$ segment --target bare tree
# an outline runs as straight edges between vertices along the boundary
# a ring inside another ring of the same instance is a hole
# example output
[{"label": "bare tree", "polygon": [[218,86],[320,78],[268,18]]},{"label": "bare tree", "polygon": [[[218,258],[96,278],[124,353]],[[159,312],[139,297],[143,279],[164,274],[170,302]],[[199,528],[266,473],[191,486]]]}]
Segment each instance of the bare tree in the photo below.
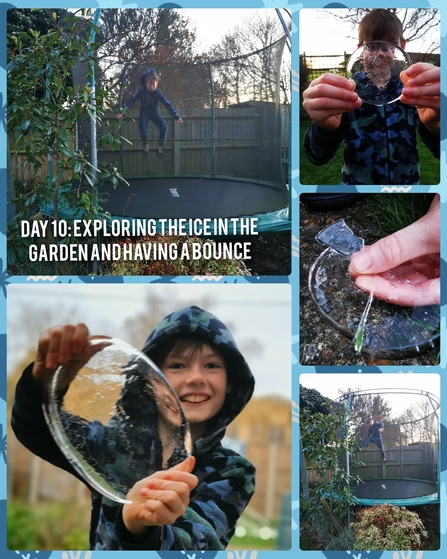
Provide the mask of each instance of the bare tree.
[{"label": "bare tree", "polygon": [[401,415],[398,420],[401,425],[402,440],[406,445],[419,442],[435,442],[438,440],[437,429],[437,424],[433,408],[429,400],[425,396],[422,400],[408,407]]},{"label": "bare tree", "polygon": [[111,9],[102,11],[99,26],[100,31],[97,41],[99,45],[99,58],[105,68],[114,61],[119,61],[124,63],[143,64],[151,63],[155,65],[178,64],[189,62],[193,59],[193,49],[196,39],[195,29],[191,28],[190,20],[172,9]]},{"label": "bare tree", "polygon": [[231,103],[237,103],[248,100],[271,101],[277,98],[277,94],[280,84],[280,67],[282,51],[284,46],[284,31],[278,19],[273,13],[267,12],[263,14],[257,12],[244,20],[229,33],[224,36],[221,42],[213,47],[210,51],[210,58],[213,62],[215,88],[218,93],[220,106],[227,106]]},{"label": "bare tree", "polygon": [[[427,39],[426,53],[431,53],[439,49],[440,45],[440,13],[438,9],[425,8],[409,9],[387,8],[391,11],[399,18],[403,26],[403,35],[406,41],[410,44],[416,40]],[[363,17],[372,9],[358,8],[353,9],[331,10],[325,12],[328,17],[335,18],[345,21],[350,22],[354,33]],[[438,34],[436,39],[432,39],[432,30],[437,30]]]}]

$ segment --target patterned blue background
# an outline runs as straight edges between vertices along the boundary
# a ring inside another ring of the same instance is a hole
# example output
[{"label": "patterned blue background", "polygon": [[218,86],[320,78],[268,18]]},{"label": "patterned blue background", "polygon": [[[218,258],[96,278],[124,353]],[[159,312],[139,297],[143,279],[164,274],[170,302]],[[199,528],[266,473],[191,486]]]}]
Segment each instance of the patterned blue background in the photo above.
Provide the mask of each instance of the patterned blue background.
[{"label": "patterned blue background", "polygon": [[[218,552],[219,556],[227,555],[228,559],[254,559],[257,553],[271,557],[280,556],[299,557],[310,554],[316,557],[326,557],[336,559],[375,559],[379,557],[397,559],[421,559],[423,552],[300,552],[298,533],[299,524],[298,503],[299,480],[298,431],[298,399],[299,377],[301,373],[323,372],[314,367],[300,367],[299,362],[299,299],[298,278],[299,238],[298,207],[299,193],[332,190],[325,187],[300,187],[299,182],[299,155],[298,151],[299,133],[299,12],[301,8],[391,7],[388,1],[330,3],[319,1],[305,0],[301,2],[274,0],[236,0],[216,1],[207,0],[183,1],[179,3],[162,3],[140,0],[135,2],[122,0],[94,1],[53,0],[49,5],[55,8],[78,7],[95,8],[175,7],[190,8],[287,8],[293,13],[292,46],[292,63],[293,67],[292,84],[292,213],[294,220],[292,227],[292,271],[289,278],[271,277],[221,278],[222,283],[290,282],[293,287],[292,359],[293,363],[292,408],[293,438],[292,523],[292,549],[288,551],[238,551]],[[193,278],[104,278],[72,277],[44,278],[9,277],[6,273],[6,165],[6,60],[5,45],[1,44],[0,49],[0,187],[0,255],[0,352],[1,359],[0,426],[0,552],[1,558],[45,559],[50,556],[55,559],[89,559],[92,552],[56,551],[50,552],[10,551],[6,549],[6,384],[6,296],[8,283],[60,282],[65,283],[120,282],[126,283],[171,281],[177,283],[190,283]],[[446,487],[447,449],[443,448],[441,459],[441,550],[425,553],[431,557],[445,557],[447,542],[446,532],[447,524],[445,499]],[[444,17],[447,7],[441,0],[395,0],[393,7],[413,8],[429,7],[441,10],[441,52],[445,44],[446,24]],[[428,190],[440,193],[442,202],[441,213],[441,224],[445,219],[447,211],[445,202],[447,193],[442,186],[445,179],[446,147],[445,92],[442,97],[442,117],[441,184]],[[0,7],[0,37],[4,37],[6,30],[6,12],[9,7],[29,8],[34,7],[48,7],[32,1],[18,1],[8,4],[2,3]],[[170,552],[169,557],[177,557],[185,559],[212,558],[216,553],[180,552]],[[361,370],[325,369],[325,373],[358,372],[378,372],[376,368],[365,367]],[[441,356],[441,401],[445,389],[442,377],[446,366],[446,356],[443,350]],[[112,552],[116,559],[133,556],[136,552]],[[445,261],[445,231],[442,227],[441,251]],[[396,367],[384,367],[381,373],[397,373]],[[427,192],[427,187],[414,186],[411,192]],[[445,333],[445,311],[442,307],[442,337]],[[358,187],[359,192],[370,192],[375,191],[370,187]],[[436,372],[431,369],[424,368],[413,372],[421,373]],[[337,192],[352,191],[352,187],[338,187]],[[392,187],[381,191],[409,191]],[[442,71],[441,83],[446,84],[446,72]],[[447,437],[443,428],[442,441]],[[408,369],[403,368],[401,372],[408,373]],[[440,417],[444,424],[444,413]],[[143,552],[153,554],[157,552]]]}]

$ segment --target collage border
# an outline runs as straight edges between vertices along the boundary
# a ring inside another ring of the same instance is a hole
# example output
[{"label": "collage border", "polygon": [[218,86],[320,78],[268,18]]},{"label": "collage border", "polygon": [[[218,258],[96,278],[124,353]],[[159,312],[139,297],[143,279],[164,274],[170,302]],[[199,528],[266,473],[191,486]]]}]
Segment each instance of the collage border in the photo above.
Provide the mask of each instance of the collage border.
[{"label": "collage border", "polygon": [[[292,434],[294,443],[292,450],[292,547],[290,551],[259,551],[239,552],[229,551],[217,552],[221,556],[227,554],[228,559],[254,559],[256,554],[300,557],[310,554],[316,557],[371,559],[382,557],[386,559],[420,559],[424,552],[360,552],[340,551],[328,552],[299,550],[299,444],[298,406],[299,398],[299,378],[301,373],[360,373],[364,372],[385,373],[429,373],[438,372],[441,376],[441,402],[447,391],[442,377],[447,367],[445,351],[441,351],[441,365],[436,368],[380,367],[318,367],[300,366],[299,360],[299,194],[316,192],[327,193],[333,191],[333,187],[315,186],[301,186],[299,180],[299,18],[300,9],[312,8],[389,7],[389,3],[384,1],[331,3],[308,0],[300,2],[272,0],[231,0],[223,1],[201,0],[168,3],[140,0],[132,2],[110,0],[77,2],[56,0],[38,5],[34,2],[18,1],[0,4],[0,37],[5,37],[7,8],[30,8],[35,7],[50,8],[163,8],[286,8],[292,12],[293,21],[292,38],[292,145],[291,151],[292,181],[291,187],[292,211],[292,267],[289,277],[223,277],[217,283],[289,283],[292,287],[292,338],[291,343],[292,365]],[[94,282],[151,283],[157,281],[159,277],[92,278],[88,277],[62,276],[54,278],[9,277],[6,270],[6,195],[7,173],[6,132],[6,53],[4,43],[0,48],[0,108],[1,112],[0,139],[0,187],[1,191],[0,216],[0,343],[1,369],[0,416],[0,556],[5,558],[21,556],[25,559],[43,559],[50,555],[55,559],[87,559],[101,552],[84,552],[80,555],[65,551],[39,552],[41,553],[8,551],[6,547],[6,498],[7,494],[6,463],[6,310],[7,285],[11,284],[56,281],[60,283],[90,283]],[[383,192],[439,192],[441,196],[441,225],[447,217],[446,196],[446,119],[441,120],[441,181],[439,186],[425,187],[356,187],[359,193]],[[447,451],[441,446],[441,547],[439,551],[425,552],[432,557],[444,557],[447,544],[446,470],[447,466]],[[441,11],[441,54],[446,43],[446,24],[443,20],[447,8],[440,0],[434,1],[398,0],[392,3],[394,7],[419,7],[435,8]],[[445,334],[445,291],[441,288],[442,301],[441,314],[441,340]],[[441,243],[442,275],[445,270],[445,227],[441,226]],[[120,559],[142,552],[114,551],[114,557]],[[190,277],[175,277],[172,282],[188,284],[194,280]],[[442,116],[446,110],[446,96],[443,92],[441,104]],[[353,187],[339,187],[336,192],[353,192]],[[441,68],[441,85],[446,83],[447,73]],[[441,408],[442,433],[445,434],[445,418]],[[196,557],[196,553],[185,552],[192,559]]]}]

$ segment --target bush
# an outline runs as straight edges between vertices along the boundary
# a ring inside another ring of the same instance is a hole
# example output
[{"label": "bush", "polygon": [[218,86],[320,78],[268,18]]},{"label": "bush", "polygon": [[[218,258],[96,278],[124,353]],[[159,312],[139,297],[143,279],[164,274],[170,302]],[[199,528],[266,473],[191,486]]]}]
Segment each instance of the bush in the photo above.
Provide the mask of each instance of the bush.
[{"label": "bush", "polygon": [[[137,276],[146,275],[173,276],[186,275],[201,276],[210,275],[215,276],[238,275],[251,275],[243,260],[231,259],[215,259],[202,256],[197,259],[193,259],[193,244],[203,247],[206,242],[210,246],[216,246],[218,241],[196,237],[166,235],[162,236],[158,234],[152,237],[144,237],[131,240],[127,239],[118,243],[122,247],[132,245],[132,254],[135,254],[135,245],[160,245],[164,246],[175,245],[172,259],[160,259],[152,258],[148,260],[127,260],[123,258],[112,262],[105,263],[100,269],[100,273],[106,275],[130,275]],[[190,258],[181,258],[183,244],[187,246]]]},{"label": "bush", "polygon": [[428,537],[428,533],[425,528],[417,513],[409,511],[404,507],[399,507],[389,504],[384,504],[362,509],[356,514],[356,522],[350,523],[355,541],[355,550],[416,550],[421,548],[422,538]]},{"label": "bush", "polygon": [[8,502],[7,517],[7,543],[8,549],[31,549],[35,550],[68,549],[80,550],[89,548],[88,533],[90,506],[88,500],[85,505],[69,503],[39,502],[32,506],[22,502]]}]

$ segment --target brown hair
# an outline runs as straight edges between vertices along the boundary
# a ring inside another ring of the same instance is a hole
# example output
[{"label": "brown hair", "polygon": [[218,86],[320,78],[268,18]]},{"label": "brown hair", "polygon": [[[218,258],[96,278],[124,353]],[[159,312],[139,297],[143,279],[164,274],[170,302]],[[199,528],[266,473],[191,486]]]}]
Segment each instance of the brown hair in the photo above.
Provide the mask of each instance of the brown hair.
[{"label": "brown hair", "polygon": [[359,36],[359,43],[363,44],[370,41],[389,40],[399,38],[399,43],[403,42],[403,28],[401,22],[394,12],[386,9],[371,9],[362,19],[359,24],[358,32]]},{"label": "brown hair", "polygon": [[234,378],[236,365],[230,351],[223,345],[218,347],[216,344],[194,333],[179,333],[170,337],[148,355],[161,370],[168,355],[171,354],[178,356],[187,351],[192,357],[205,346],[209,346],[216,355],[220,356],[223,360],[225,365],[227,376],[227,381],[230,385]]}]

